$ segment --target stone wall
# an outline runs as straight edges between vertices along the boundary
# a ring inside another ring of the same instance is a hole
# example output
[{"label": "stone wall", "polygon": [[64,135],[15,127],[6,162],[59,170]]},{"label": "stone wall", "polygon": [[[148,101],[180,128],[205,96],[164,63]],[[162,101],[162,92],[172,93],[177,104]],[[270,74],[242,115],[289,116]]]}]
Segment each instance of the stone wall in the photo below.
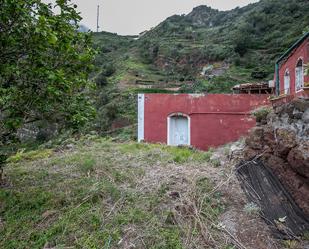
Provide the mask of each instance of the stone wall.
[{"label": "stone wall", "polygon": [[271,168],[274,174],[276,174],[287,189],[292,195],[296,202],[304,211],[309,216],[309,204],[308,200],[309,192],[309,99],[296,99],[291,102],[274,108],[274,110],[256,127],[252,129],[249,135],[246,139],[246,145],[244,153],[246,160],[255,156],[260,155],[267,166]]}]

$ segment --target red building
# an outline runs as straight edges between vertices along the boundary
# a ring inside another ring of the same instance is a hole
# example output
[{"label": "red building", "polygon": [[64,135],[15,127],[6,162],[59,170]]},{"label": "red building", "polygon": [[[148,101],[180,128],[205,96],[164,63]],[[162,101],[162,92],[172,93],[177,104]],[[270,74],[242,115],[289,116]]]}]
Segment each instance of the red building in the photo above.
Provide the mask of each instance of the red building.
[{"label": "red building", "polygon": [[271,99],[273,104],[279,104],[290,100],[298,96],[308,96],[306,83],[309,79],[304,72],[304,66],[308,63],[309,51],[309,31],[276,61],[275,84],[276,96],[269,98],[272,91],[270,86],[251,84],[239,85],[236,90],[240,93],[247,92],[250,94],[207,94],[203,95],[191,94],[138,94],[138,140],[142,141],[158,143],[165,143],[169,145],[187,145],[204,150],[206,150],[210,147],[222,145],[234,141],[247,134],[248,130],[256,125],[256,120],[252,117],[251,112],[258,107],[269,104],[269,99]]},{"label": "red building", "polygon": [[292,96],[306,96],[306,88],[305,83],[309,81],[309,76],[305,74],[304,66],[308,63],[309,59],[309,32],[308,32],[302,37],[289,49],[277,60],[276,65],[275,77],[276,87],[276,92],[277,96]]},{"label": "red building", "polygon": [[199,149],[206,150],[210,147],[222,145],[237,140],[242,136],[246,135],[249,129],[255,126],[256,122],[252,116],[251,111],[262,105],[267,105],[269,95],[226,94],[208,94],[204,95],[192,94],[138,94],[138,140],[143,141],[157,143],[165,143],[169,145],[189,145]]}]

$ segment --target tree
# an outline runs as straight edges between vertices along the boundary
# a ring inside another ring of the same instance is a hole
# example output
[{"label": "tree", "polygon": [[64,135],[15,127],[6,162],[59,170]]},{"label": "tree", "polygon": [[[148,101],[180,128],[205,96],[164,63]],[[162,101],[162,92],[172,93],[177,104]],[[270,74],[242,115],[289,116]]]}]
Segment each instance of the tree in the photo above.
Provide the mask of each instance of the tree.
[{"label": "tree", "polygon": [[[88,75],[93,67],[94,51],[91,47],[91,38],[90,33],[77,32],[81,18],[76,11],[76,5],[70,4],[70,0],[57,0],[55,5],[42,3],[41,0],[1,0],[0,5],[0,134],[1,142],[6,137],[14,133],[17,129],[25,124],[40,120],[59,123],[65,126],[69,125],[76,128],[84,123],[94,115],[94,109],[84,93],[89,89]],[[57,15],[53,11],[53,7],[58,8]]]}]

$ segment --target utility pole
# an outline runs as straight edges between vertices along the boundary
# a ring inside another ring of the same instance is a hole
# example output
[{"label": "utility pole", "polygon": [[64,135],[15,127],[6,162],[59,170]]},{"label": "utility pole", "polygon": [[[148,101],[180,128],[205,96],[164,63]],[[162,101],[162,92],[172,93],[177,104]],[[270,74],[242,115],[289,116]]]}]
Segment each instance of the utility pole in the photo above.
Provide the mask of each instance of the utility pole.
[{"label": "utility pole", "polygon": [[97,32],[99,32],[99,27],[100,29],[99,24],[99,17],[100,11],[100,7],[98,4],[97,9]]}]

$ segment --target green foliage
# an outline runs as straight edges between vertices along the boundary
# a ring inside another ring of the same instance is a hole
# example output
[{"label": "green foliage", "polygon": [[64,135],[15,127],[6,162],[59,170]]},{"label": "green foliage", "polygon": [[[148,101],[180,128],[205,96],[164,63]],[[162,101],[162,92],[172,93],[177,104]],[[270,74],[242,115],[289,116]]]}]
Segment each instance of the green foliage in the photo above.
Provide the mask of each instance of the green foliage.
[{"label": "green foliage", "polygon": [[26,161],[33,160],[43,159],[47,158],[52,155],[52,152],[54,152],[50,149],[44,149],[40,150],[37,150],[26,152],[23,150],[18,151],[15,155],[10,156],[7,160],[7,162],[11,163],[15,163],[26,160]]},{"label": "green foliage", "polygon": [[6,136],[25,124],[40,120],[45,120],[49,122],[56,122],[63,126],[69,125],[78,128],[93,118],[94,112],[90,99],[85,94],[89,88],[88,75],[93,68],[92,63],[95,54],[91,46],[91,34],[77,32],[78,22],[82,19],[75,10],[76,6],[71,5],[68,0],[58,0],[55,5],[61,10],[60,14],[53,14],[53,5],[44,4],[39,0],[22,1],[18,0],[5,0],[0,2],[0,38],[1,42],[0,47],[0,134]]},{"label": "green foliage", "polygon": [[98,88],[101,88],[107,85],[108,81],[107,82],[107,78],[104,73],[105,72],[101,72],[96,78],[95,81]]},{"label": "green foliage", "polygon": [[193,148],[182,146],[177,147],[160,145],[158,144],[150,144],[132,143],[128,143],[121,146],[121,150],[127,153],[138,153],[140,150],[145,151],[155,151],[159,153],[158,156],[160,156],[160,160],[163,160],[167,162],[173,162],[177,164],[180,164],[192,162],[209,162],[213,151],[210,150],[206,152],[200,151]]},{"label": "green foliage", "polygon": [[190,70],[190,73],[197,74],[197,66],[210,61],[225,60],[232,62],[240,56],[245,58],[241,63],[242,67],[249,65],[253,69],[260,67],[261,71],[267,72],[263,79],[265,79],[273,70],[273,66],[274,60],[290,46],[302,33],[307,27],[309,20],[306,14],[309,10],[306,1],[271,0],[269,1],[263,1],[240,8],[225,12],[216,11],[204,6],[197,7],[188,15],[170,17],[154,29],[145,34],[138,42],[138,47],[141,51],[145,50],[145,43],[147,50],[153,43],[158,47],[156,57],[169,64],[168,70],[181,73],[184,63],[194,65]]},{"label": "green foliage", "polygon": [[265,120],[266,121],[268,114],[271,113],[272,109],[271,107],[265,106],[266,107],[261,107],[253,111],[252,114],[256,119],[257,122],[260,122]]}]

